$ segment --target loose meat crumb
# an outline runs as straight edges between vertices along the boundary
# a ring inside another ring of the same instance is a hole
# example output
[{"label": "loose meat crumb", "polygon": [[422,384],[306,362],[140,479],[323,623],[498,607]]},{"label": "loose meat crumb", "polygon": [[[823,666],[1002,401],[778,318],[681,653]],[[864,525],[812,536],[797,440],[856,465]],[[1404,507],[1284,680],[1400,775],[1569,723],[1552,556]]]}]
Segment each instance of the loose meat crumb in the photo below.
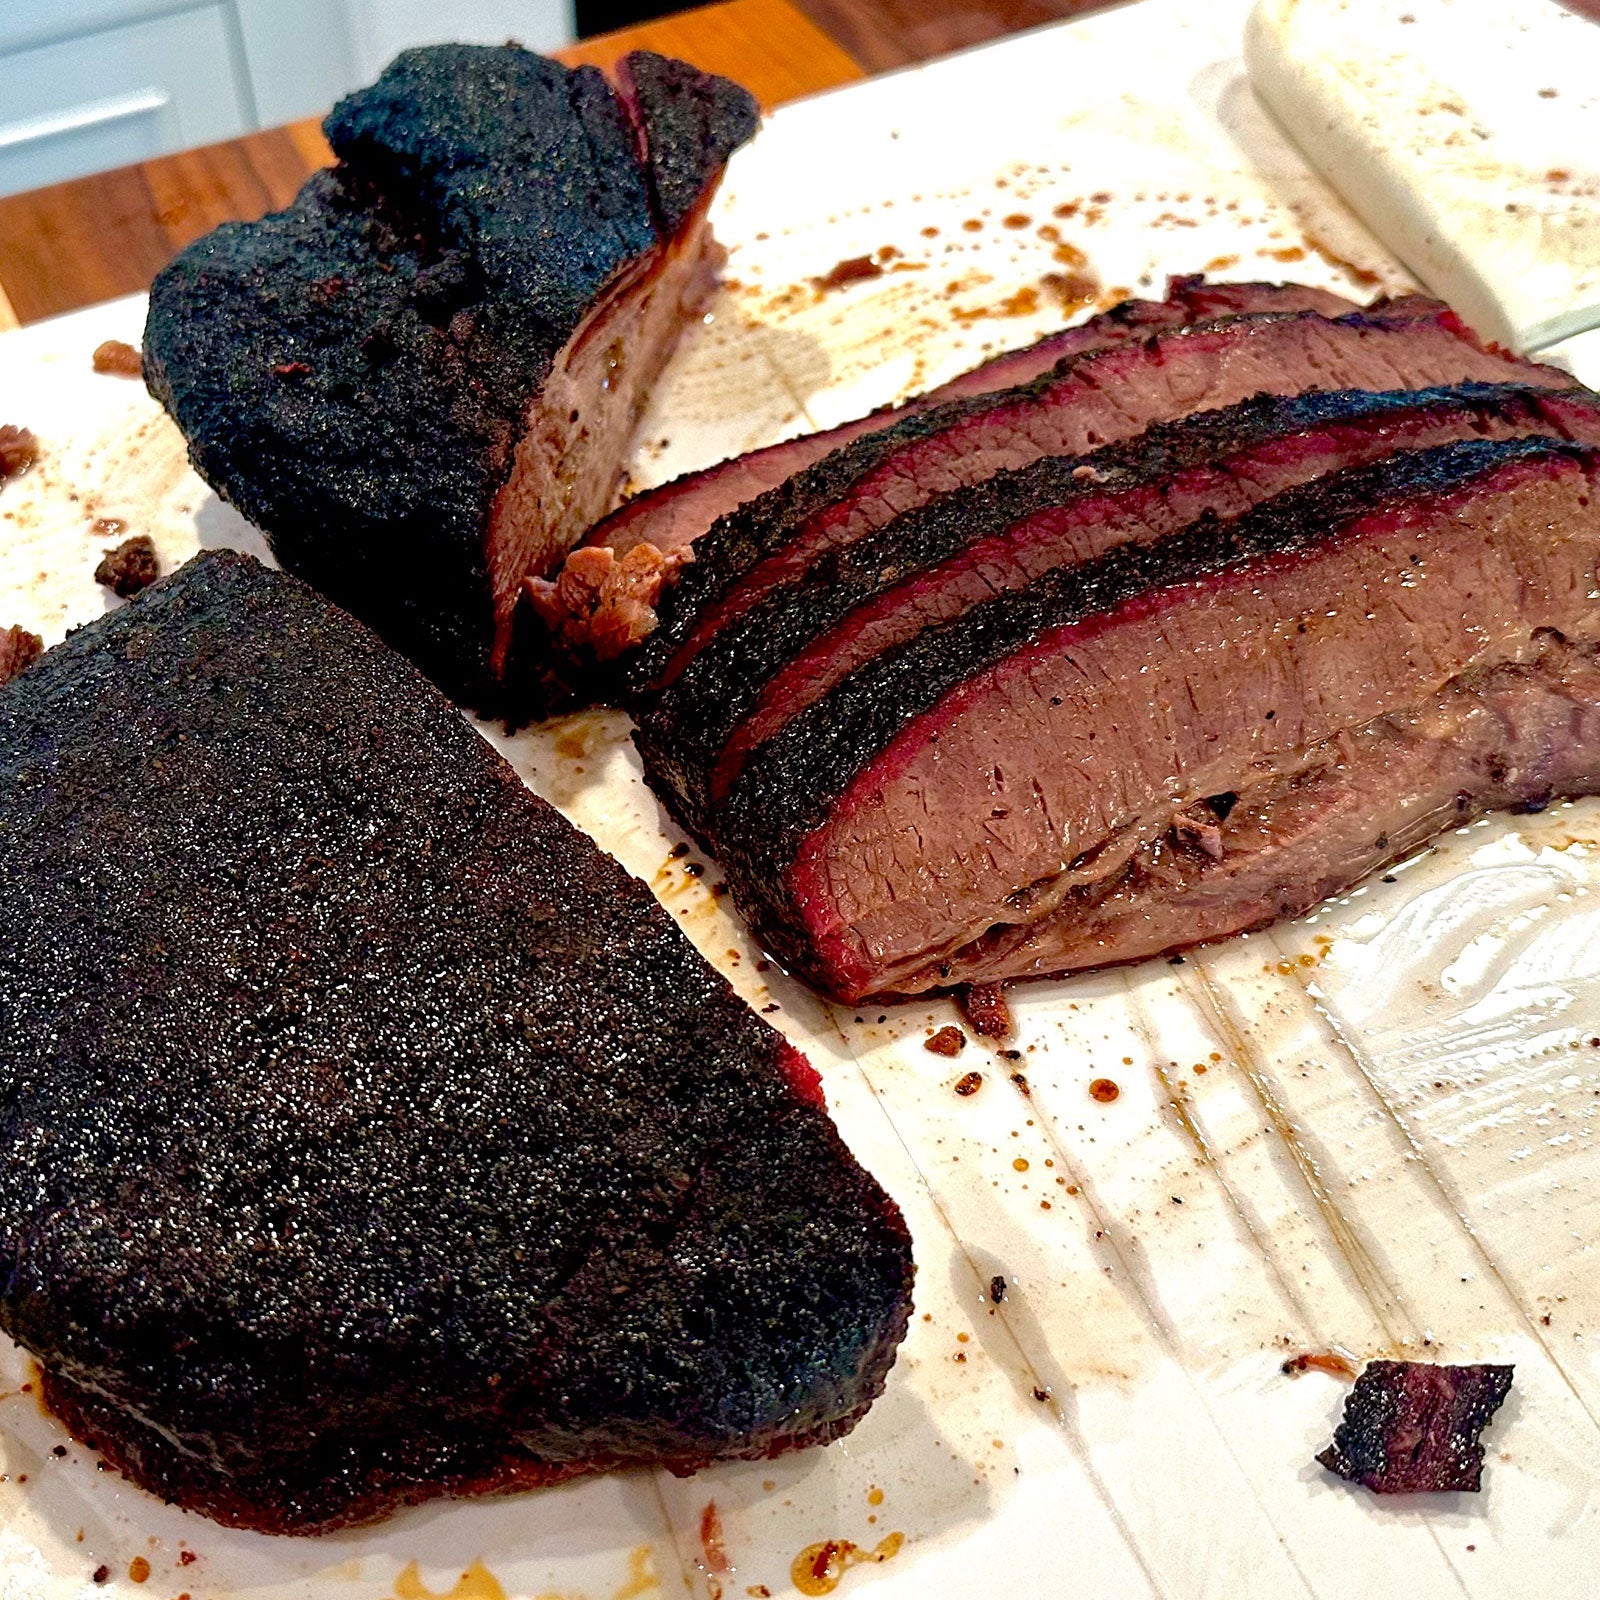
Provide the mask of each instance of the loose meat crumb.
[{"label": "loose meat crumb", "polygon": [[43,643],[39,636],[18,626],[0,628],[0,686],[8,683],[42,655]]},{"label": "loose meat crumb", "polygon": [[121,598],[127,598],[146,588],[160,576],[159,562],[152,539],[146,535],[137,535],[106,551],[94,574],[95,580],[110,589]]},{"label": "loose meat crumb", "polygon": [[142,354],[138,349],[121,340],[105,340],[94,350],[92,359],[93,369],[96,373],[129,377],[142,377]]},{"label": "loose meat crumb", "polygon": [[998,984],[973,984],[964,986],[956,992],[957,1004],[975,1031],[982,1037],[998,1039],[1008,1036],[1012,1028],[1012,1019],[1005,1000],[1003,986]]},{"label": "loose meat crumb", "polygon": [[954,1026],[945,1026],[925,1041],[924,1048],[932,1053],[945,1057],[954,1057],[960,1054],[966,1045],[966,1038],[960,1029]]},{"label": "loose meat crumb", "polygon": [[970,1071],[954,1084],[954,1092],[963,1097],[968,1097],[974,1094],[981,1088],[983,1080],[980,1072]]},{"label": "loose meat crumb", "polygon": [[998,1305],[1005,1301],[1008,1285],[1003,1275],[995,1275],[991,1280],[989,1286],[989,1298],[993,1304]]},{"label": "loose meat crumb", "polygon": [[1331,1472],[1380,1494],[1480,1490],[1484,1454],[1479,1436],[1507,1395],[1513,1377],[1513,1366],[1484,1364],[1460,1366],[1385,1360],[1368,1363],[1348,1397],[1333,1443],[1315,1458]]},{"label": "loose meat crumb", "polygon": [[14,425],[0,425],[0,483],[27,470],[38,459],[39,447],[36,436],[30,430]]},{"label": "loose meat crumb", "polygon": [[570,554],[555,579],[527,578],[523,590],[535,614],[567,652],[580,660],[591,656],[602,663],[611,661],[653,632],[657,621],[655,608],[664,589],[676,582],[681,568],[694,558],[690,547],[666,553],[643,541],[619,559],[611,549],[598,546],[579,547]]}]

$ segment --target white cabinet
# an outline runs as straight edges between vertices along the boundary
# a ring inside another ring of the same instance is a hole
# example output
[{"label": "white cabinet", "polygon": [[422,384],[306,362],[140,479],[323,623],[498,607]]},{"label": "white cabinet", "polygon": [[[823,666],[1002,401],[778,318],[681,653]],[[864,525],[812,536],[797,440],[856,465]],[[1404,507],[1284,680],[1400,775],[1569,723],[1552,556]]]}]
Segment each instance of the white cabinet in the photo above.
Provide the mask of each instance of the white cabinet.
[{"label": "white cabinet", "polygon": [[375,76],[399,48],[449,39],[497,42],[513,37],[535,49],[551,49],[572,38],[572,0],[278,0],[220,0],[189,4],[172,0],[0,0],[0,194],[10,193],[323,112],[342,94]]},{"label": "white cabinet", "polygon": [[214,4],[183,13],[44,44],[0,56],[0,192],[11,192],[190,145],[226,138],[248,124],[250,110],[232,70],[223,7]]}]

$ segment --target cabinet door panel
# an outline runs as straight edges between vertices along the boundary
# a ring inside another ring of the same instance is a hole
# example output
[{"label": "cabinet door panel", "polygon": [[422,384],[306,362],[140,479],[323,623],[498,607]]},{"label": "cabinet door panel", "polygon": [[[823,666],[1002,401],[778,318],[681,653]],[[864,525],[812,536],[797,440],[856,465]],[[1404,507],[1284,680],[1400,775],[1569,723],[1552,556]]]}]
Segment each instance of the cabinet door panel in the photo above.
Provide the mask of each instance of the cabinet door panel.
[{"label": "cabinet door panel", "polygon": [[0,50],[9,53],[57,40],[113,28],[184,8],[172,0],[6,0],[2,7],[5,24]]},{"label": "cabinet door panel", "polygon": [[239,134],[252,124],[237,84],[221,5],[208,7],[0,56],[0,193],[10,193]]}]

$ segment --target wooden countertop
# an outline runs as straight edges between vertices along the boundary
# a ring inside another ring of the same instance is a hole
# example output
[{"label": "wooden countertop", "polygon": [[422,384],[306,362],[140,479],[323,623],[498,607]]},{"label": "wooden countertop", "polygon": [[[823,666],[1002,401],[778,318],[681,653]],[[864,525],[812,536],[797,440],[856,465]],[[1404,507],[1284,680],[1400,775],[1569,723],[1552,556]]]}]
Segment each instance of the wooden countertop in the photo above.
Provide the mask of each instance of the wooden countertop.
[{"label": "wooden countertop", "polygon": [[[184,245],[227,219],[251,219],[286,204],[311,171],[331,158],[314,119],[0,199],[0,328],[33,321],[143,289],[159,269]],[[746,84],[766,108],[861,77],[1093,8],[1105,0],[728,0],[578,44],[561,54],[564,60],[605,65],[631,49],[647,48],[678,56]]]}]

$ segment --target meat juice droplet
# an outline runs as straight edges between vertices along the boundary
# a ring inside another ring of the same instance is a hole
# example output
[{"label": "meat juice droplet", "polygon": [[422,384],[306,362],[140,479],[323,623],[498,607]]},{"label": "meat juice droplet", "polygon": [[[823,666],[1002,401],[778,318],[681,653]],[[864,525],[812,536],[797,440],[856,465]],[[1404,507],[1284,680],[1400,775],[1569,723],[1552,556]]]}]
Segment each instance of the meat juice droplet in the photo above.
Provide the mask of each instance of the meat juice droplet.
[{"label": "meat juice droplet", "polygon": [[795,1557],[791,1567],[791,1581],[802,1595],[815,1596],[830,1594],[836,1589],[850,1566],[888,1561],[898,1554],[904,1543],[904,1533],[891,1532],[873,1549],[867,1550],[848,1540],[828,1540],[806,1547]]},{"label": "meat juice droplet", "polygon": [[1120,1089],[1117,1083],[1111,1079],[1102,1077],[1092,1080],[1089,1086],[1089,1093],[1094,1100],[1101,1103],[1111,1103],[1119,1097]]},{"label": "meat juice droplet", "polygon": [[715,1501],[708,1501],[702,1512],[700,1522],[700,1539],[704,1563],[708,1571],[715,1573],[726,1573],[733,1570],[725,1548],[721,1519]]}]

